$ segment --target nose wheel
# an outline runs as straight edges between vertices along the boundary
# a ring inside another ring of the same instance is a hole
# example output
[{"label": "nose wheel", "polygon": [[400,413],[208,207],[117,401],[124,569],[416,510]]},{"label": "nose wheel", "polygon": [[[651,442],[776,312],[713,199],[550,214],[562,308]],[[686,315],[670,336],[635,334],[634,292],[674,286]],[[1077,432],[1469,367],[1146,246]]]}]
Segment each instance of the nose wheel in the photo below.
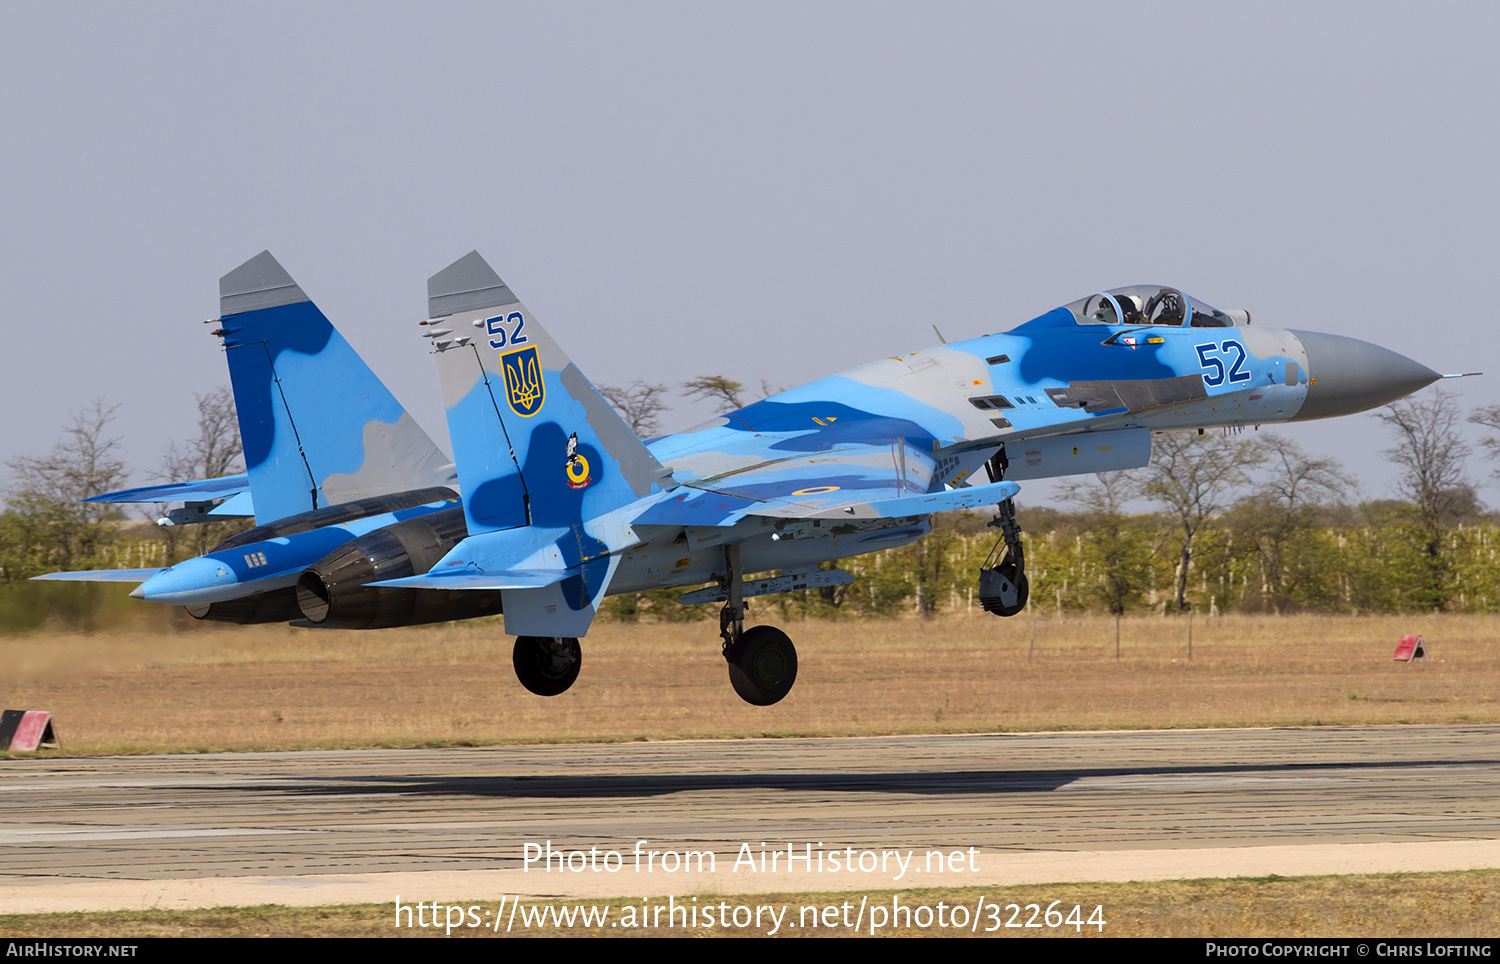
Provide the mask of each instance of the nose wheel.
[{"label": "nose wheel", "polygon": [[513,664],[518,679],[527,690],[540,696],[554,696],[565,692],[577,679],[581,666],[581,649],[578,638],[527,636],[516,637],[513,653]]},{"label": "nose wheel", "polygon": [[979,578],[979,597],[984,610],[1000,616],[1014,616],[1025,608],[1029,595],[1029,584],[1024,569],[1024,550],[1012,500],[1007,499],[997,505],[997,517],[987,524],[1001,529],[1001,537],[980,569]]}]

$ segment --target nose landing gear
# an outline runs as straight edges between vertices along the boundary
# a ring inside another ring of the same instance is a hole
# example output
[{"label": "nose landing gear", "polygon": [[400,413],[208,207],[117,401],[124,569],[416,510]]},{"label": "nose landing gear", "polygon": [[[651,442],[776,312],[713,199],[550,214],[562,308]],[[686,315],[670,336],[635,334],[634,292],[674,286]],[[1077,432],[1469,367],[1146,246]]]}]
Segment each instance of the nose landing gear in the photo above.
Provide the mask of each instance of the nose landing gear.
[{"label": "nose landing gear", "polygon": [[1029,596],[1029,585],[1024,569],[1024,550],[1012,500],[1007,499],[997,505],[997,517],[987,524],[1001,529],[1001,537],[980,569],[979,580],[980,601],[985,610],[999,616],[1012,616],[1024,610]]},{"label": "nose landing gear", "polygon": [[[1025,574],[1024,549],[1012,499],[1007,498],[997,505],[997,516],[987,525],[1001,529],[1001,537],[980,569],[979,591],[981,603],[985,610],[999,616],[1013,616],[1025,608],[1029,595],[1029,584]],[[1002,481],[1009,464],[1005,449],[1002,445],[985,466],[991,482]]]}]

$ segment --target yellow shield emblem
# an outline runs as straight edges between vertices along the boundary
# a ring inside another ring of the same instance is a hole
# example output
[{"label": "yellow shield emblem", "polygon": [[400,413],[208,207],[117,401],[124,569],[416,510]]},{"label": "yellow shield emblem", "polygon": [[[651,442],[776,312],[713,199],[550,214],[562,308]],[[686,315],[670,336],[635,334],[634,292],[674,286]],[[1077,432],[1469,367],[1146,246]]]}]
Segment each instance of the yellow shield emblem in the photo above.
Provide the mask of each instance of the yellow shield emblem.
[{"label": "yellow shield emblem", "polygon": [[518,416],[530,417],[540,410],[544,402],[545,387],[536,346],[518,352],[514,352],[501,356],[502,368],[505,380],[507,403]]}]

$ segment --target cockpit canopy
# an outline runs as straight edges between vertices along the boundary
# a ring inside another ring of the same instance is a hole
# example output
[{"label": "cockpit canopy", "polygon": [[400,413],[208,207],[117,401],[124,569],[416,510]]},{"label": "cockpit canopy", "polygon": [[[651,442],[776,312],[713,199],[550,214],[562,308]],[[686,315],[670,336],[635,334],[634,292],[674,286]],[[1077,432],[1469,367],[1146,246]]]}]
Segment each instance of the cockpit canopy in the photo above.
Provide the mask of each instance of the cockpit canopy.
[{"label": "cockpit canopy", "polygon": [[1233,327],[1235,323],[1231,316],[1203,302],[1191,299],[1179,289],[1150,285],[1135,285],[1094,294],[1064,306],[1080,324],[1188,326],[1193,327]]}]

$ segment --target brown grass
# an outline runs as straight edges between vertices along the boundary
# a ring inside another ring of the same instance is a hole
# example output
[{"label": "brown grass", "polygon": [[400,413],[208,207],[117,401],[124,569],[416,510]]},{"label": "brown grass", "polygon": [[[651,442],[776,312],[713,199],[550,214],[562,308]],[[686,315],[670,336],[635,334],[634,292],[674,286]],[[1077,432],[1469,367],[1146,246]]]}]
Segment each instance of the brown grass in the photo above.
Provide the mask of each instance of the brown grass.
[{"label": "brown grass", "polygon": [[[932,620],[811,621],[782,624],[799,645],[799,681],[791,696],[773,708],[751,708],[732,694],[714,631],[707,625],[599,625],[585,641],[583,673],[571,692],[548,700],[523,691],[511,671],[510,641],[497,620],[373,632],[208,626],[177,634],[122,630],[91,635],[50,633],[0,639],[0,691],[5,707],[51,709],[67,754],[331,746],[474,744],[525,741],[1225,726],[1500,721],[1500,616],[1325,617],[1227,616],[1193,621],[1193,657],[1188,660],[1186,619],[1136,618],[1122,621],[1121,658],[1115,659],[1115,622],[1102,618],[1001,620],[982,615]],[[1399,636],[1423,633],[1432,654],[1427,663],[1394,663],[1390,657]]]},{"label": "brown grass", "polygon": [[[972,911],[981,897],[999,906],[999,930],[985,932],[996,923],[989,910],[982,914],[976,934],[952,927],[890,926],[877,936],[1122,937],[1260,937],[1289,939],[1342,936],[1400,938],[1494,938],[1500,870],[1462,872],[1325,877],[1209,880],[1108,884],[1063,884],[900,891],[899,902],[910,909],[923,904],[933,913],[940,902]],[[0,916],[0,938],[275,937],[444,937],[444,927],[396,927],[391,903],[313,908],[274,906],[179,911],[146,911]],[[763,935],[767,928],[575,928],[516,928],[509,936],[709,937]],[[788,907],[784,922],[798,922],[802,908],[840,907],[852,902],[851,920],[863,894],[829,893],[705,897],[700,903]],[[1034,919],[1037,923],[1053,900],[1065,919],[1076,905],[1084,922],[1100,907],[1105,927],[1004,927]],[[852,937],[850,927],[784,927],[778,936]],[[622,904],[644,905],[641,900],[572,902],[569,906],[610,905],[614,921],[620,921]],[[454,928],[452,937],[495,937],[485,928]],[[869,893],[870,906],[890,907],[896,892]],[[495,900],[463,902],[478,909],[477,918],[496,907]],[[1036,903],[1040,910],[1034,917],[1027,905]]]}]

